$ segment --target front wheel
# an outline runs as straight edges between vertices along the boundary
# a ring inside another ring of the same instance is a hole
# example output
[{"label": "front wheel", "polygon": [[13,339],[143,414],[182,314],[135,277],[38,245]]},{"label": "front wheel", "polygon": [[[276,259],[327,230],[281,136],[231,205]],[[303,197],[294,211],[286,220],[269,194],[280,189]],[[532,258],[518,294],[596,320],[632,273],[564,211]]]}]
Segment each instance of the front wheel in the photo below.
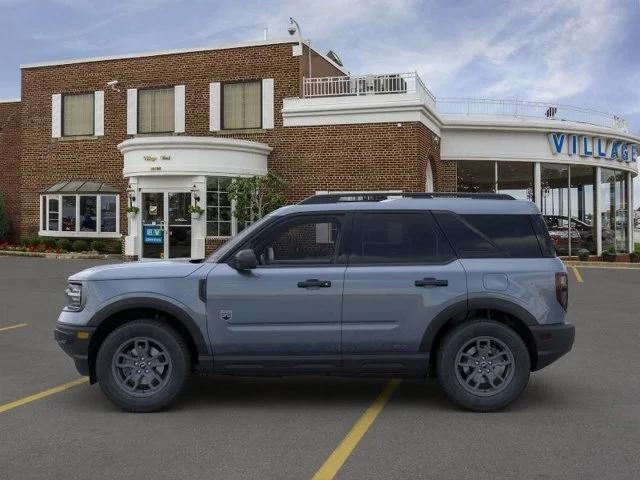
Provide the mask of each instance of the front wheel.
[{"label": "front wheel", "polygon": [[190,371],[190,357],[188,348],[183,338],[176,330],[161,322],[152,320],[136,320],[118,328],[108,335],[99,349],[96,361],[96,372],[101,389],[112,402],[124,410],[135,412],[150,412],[160,410],[170,405],[185,387]]},{"label": "front wheel", "polygon": [[455,403],[467,409],[475,411],[493,411],[503,409],[517,399],[527,385],[530,372],[530,357],[526,346],[518,334],[506,325],[495,321],[479,319],[463,323],[449,332],[443,340],[436,360],[436,364],[439,381],[446,395]]}]

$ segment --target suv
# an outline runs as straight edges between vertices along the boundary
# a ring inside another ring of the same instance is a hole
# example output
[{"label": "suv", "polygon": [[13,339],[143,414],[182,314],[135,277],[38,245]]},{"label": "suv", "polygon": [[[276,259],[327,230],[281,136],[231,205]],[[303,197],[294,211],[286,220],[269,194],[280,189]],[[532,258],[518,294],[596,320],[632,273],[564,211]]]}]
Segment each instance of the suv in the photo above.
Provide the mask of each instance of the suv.
[{"label": "suv", "polygon": [[457,404],[475,411],[500,410],[514,401],[524,390],[531,372],[545,367],[572,348],[575,328],[567,322],[568,281],[565,266],[556,256],[543,219],[535,204],[502,195],[384,194],[312,196],[300,204],[283,207],[243,230],[204,261],[164,261],[129,263],[90,268],[70,277],[66,292],[68,301],[58,320],[54,335],[61,347],[74,359],[78,371],[100,385],[107,397],[124,410],[143,412],[158,410],[170,404],[184,388],[191,372],[257,376],[299,374],[422,378],[436,374],[446,395]]}]

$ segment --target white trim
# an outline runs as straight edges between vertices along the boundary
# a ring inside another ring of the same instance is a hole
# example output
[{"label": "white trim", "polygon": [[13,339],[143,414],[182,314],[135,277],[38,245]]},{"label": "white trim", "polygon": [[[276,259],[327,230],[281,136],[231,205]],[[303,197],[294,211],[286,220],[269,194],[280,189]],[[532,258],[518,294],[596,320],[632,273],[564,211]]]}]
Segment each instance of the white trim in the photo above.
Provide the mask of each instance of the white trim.
[{"label": "white trim", "polygon": [[0,98],[0,103],[16,103],[21,102],[21,98],[19,97],[15,97],[17,98]]},{"label": "white trim", "polygon": [[117,232],[88,232],[82,231],[78,232],[62,231],[44,231],[40,230],[38,233],[38,236],[46,237],[69,238],[119,238],[123,235]]},{"label": "white trim", "polygon": [[258,41],[248,42],[242,42],[234,44],[229,44],[211,47],[201,47],[182,49],[171,49],[167,50],[105,56],[82,58],[63,60],[39,62],[19,65],[21,69],[25,69],[65,65],[127,59],[179,54],[200,52],[263,46],[273,45],[298,43],[298,40],[286,39],[279,40]]},{"label": "white trim", "polygon": [[596,194],[594,200],[594,211],[596,222],[596,252],[597,256],[601,256],[603,252],[602,249],[602,236],[601,201],[601,167],[596,165],[595,170],[596,179],[595,183],[594,188]]},{"label": "white trim", "polygon": [[61,138],[62,134],[62,94],[53,94],[51,97],[51,138]]},{"label": "white trim", "polygon": [[[88,238],[119,238],[123,235],[120,232],[120,195],[117,193],[92,193],[69,192],[65,193],[39,193],[40,205],[40,209],[38,215],[40,220],[39,225],[39,236],[63,237]],[[80,197],[96,197],[96,231],[80,231]],[[101,232],[101,196],[116,196],[116,232]],[[75,197],[76,231],[62,231],[62,197],[67,196]],[[49,198],[54,198],[58,200],[58,230],[49,230]],[[42,219],[42,203],[46,197],[46,216],[44,225],[48,228],[45,230],[42,229],[43,224]]]},{"label": "white trim", "polygon": [[104,91],[95,91],[94,94],[94,136],[104,136]]},{"label": "white trim", "polygon": [[174,88],[174,129],[175,133],[185,133],[185,85],[176,85]]},{"label": "white trim", "polygon": [[209,131],[219,131],[221,128],[221,84],[218,82],[214,82],[209,84]]},{"label": "white trim", "polygon": [[137,89],[127,89],[127,135],[133,135],[137,134]]},{"label": "white trim", "polygon": [[158,137],[139,137],[121,142],[117,147],[123,154],[133,151],[139,150],[156,149],[169,149],[177,147],[184,149],[189,149],[193,148],[197,149],[205,147],[214,150],[228,150],[268,155],[272,149],[269,145],[259,142],[222,137],[169,136],[160,136]]},{"label": "white trim", "polygon": [[274,107],[275,103],[274,94],[274,78],[267,78],[262,80],[262,129],[274,129]]}]

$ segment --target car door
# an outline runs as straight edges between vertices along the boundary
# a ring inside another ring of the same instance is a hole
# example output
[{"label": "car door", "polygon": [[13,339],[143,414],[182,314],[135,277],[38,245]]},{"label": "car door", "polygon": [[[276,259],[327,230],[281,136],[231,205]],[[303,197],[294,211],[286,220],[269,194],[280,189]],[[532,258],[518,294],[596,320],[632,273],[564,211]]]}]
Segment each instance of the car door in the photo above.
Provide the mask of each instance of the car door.
[{"label": "car door", "polygon": [[217,265],[209,274],[207,280],[207,315],[210,340],[214,349],[214,368],[220,371],[265,372],[269,370],[300,371],[336,371],[341,368],[340,345],[340,330],[344,276],[346,267],[346,256],[340,256],[346,216],[342,214],[329,215],[294,215],[277,220],[237,249],[253,248],[258,260],[258,267],[248,271],[239,271],[224,263]]},{"label": "car door", "polygon": [[422,372],[427,368],[428,352],[424,351],[423,342],[430,323],[439,316],[466,312],[467,288],[465,271],[429,212],[419,211],[400,212],[378,211],[357,213],[351,238],[349,262],[345,277],[342,338],[343,368],[349,372],[363,374],[372,373],[398,374]]}]

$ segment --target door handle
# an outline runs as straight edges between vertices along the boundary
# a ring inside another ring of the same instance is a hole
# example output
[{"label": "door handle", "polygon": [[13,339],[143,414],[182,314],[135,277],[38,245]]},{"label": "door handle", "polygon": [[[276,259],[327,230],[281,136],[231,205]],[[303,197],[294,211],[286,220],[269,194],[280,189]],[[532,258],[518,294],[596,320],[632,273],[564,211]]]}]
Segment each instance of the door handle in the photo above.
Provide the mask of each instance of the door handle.
[{"label": "door handle", "polygon": [[448,280],[444,279],[437,279],[430,277],[428,278],[424,278],[420,280],[416,280],[413,284],[417,287],[444,287],[448,286]]},{"label": "door handle", "polygon": [[320,280],[316,279],[309,279],[307,280],[298,282],[297,285],[300,288],[308,288],[312,287],[323,288],[327,288],[331,287],[331,281]]}]

